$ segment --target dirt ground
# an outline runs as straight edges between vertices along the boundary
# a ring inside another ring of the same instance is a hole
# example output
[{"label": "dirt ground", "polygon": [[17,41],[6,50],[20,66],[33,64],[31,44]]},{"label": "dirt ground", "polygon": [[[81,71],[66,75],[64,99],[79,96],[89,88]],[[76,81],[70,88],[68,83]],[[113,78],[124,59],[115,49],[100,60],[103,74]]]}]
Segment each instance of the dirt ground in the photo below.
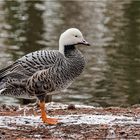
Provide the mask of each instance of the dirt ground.
[{"label": "dirt ground", "polygon": [[[39,139],[46,140],[79,140],[93,140],[100,139],[100,140],[104,139],[109,140],[113,139],[117,140],[124,139],[140,139],[140,123],[128,124],[130,123],[111,124],[113,125],[101,123],[99,124],[82,124],[84,123],[79,124],[75,124],[71,123],[72,124],[62,123],[62,122],[56,125],[46,125],[42,123],[40,123],[37,125],[26,125],[30,122],[26,121],[21,125],[17,125],[19,124],[11,121],[11,123],[8,123],[7,127],[3,126],[0,125],[0,140],[41,140]],[[84,114],[97,115],[114,115],[121,116],[132,117],[135,119],[140,120],[140,107],[138,106],[133,106],[130,108],[109,107],[105,108],[94,108],[82,107],[80,108],[73,105],[69,105],[61,108],[48,109],[47,113],[51,116],[66,115],[64,116],[71,115],[78,115],[82,116]],[[0,115],[1,117],[10,116],[15,117],[19,116],[24,117],[25,113],[25,110],[16,106],[5,105],[1,105],[0,108]],[[40,115],[40,111],[38,107],[36,107],[34,111],[30,107],[26,112],[26,116],[31,116],[33,113],[36,117]]]}]

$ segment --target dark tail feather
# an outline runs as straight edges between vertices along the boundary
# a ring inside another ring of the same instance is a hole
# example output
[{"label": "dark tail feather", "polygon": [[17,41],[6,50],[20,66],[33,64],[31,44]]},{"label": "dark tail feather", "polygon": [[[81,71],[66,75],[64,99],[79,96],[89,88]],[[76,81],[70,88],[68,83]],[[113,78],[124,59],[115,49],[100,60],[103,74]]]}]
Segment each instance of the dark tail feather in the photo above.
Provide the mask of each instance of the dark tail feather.
[{"label": "dark tail feather", "polygon": [[7,70],[11,69],[12,67],[12,65],[9,65],[9,66],[0,70],[0,75],[2,75],[7,72]]},{"label": "dark tail feather", "polygon": [[0,82],[5,78],[7,73],[8,73],[12,66],[12,65],[9,66],[0,70]]},{"label": "dark tail feather", "polygon": [[16,69],[17,65],[18,67],[17,62],[14,63],[0,70],[0,78],[3,77],[8,74],[11,73],[12,70]]}]

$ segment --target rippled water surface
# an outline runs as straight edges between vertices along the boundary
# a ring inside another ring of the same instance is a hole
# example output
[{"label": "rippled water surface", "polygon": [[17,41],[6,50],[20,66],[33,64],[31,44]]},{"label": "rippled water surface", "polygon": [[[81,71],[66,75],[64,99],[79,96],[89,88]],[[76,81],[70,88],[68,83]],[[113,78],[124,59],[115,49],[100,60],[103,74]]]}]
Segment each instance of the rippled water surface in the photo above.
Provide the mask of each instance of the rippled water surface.
[{"label": "rippled water surface", "polygon": [[[3,68],[22,56],[30,52],[41,49],[58,49],[58,43],[59,35],[66,29],[72,27],[77,27],[82,31],[86,39],[91,43],[91,47],[82,47],[80,48],[86,57],[87,63],[84,73],[64,92],[68,94],[55,95],[52,100],[65,103],[71,103],[86,104],[106,106],[115,105],[113,106],[130,105],[140,103],[140,2],[133,0],[117,1],[119,0],[107,0],[87,2],[81,1],[66,2],[62,1],[40,1],[16,0],[14,1],[0,1],[0,68]],[[19,103],[17,99],[1,97],[0,102]]]}]

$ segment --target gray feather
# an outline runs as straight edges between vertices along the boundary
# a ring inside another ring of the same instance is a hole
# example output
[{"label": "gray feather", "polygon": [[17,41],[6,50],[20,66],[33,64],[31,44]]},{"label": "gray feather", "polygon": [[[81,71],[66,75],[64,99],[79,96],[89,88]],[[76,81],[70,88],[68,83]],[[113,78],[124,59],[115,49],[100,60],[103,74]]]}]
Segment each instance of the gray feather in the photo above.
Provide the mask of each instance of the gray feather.
[{"label": "gray feather", "polygon": [[67,88],[77,76],[79,76],[83,70],[85,63],[84,59],[81,53],[76,49],[72,50],[70,50],[63,55],[58,51],[45,51],[47,50],[38,51],[28,54],[19,59],[14,63],[6,68],[0,71],[0,85],[1,95],[5,95],[14,97],[23,98],[33,98],[41,96],[42,94],[45,95],[49,94],[52,92]]}]

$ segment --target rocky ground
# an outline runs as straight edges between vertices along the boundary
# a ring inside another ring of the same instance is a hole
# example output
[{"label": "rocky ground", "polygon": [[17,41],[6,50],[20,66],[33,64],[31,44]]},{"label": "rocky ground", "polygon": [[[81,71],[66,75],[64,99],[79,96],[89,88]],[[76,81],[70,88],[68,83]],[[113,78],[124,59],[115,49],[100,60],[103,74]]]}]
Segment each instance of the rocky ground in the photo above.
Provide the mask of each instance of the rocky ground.
[{"label": "rocky ground", "polygon": [[83,140],[87,139],[91,140],[98,139],[104,139],[109,140],[114,139],[118,140],[123,139],[140,139],[140,106],[133,106],[130,108],[108,107],[109,108],[95,108],[91,106],[73,105],[65,105],[57,103],[51,103],[47,104],[46,103],[47,113],[51,116],[59,119],[59,124],[55,125],[51,125],[43,124],[40,118],[40,111],[38,107],[34,107],[34,109],[31,107],[21,107],[6,105],[0,105],[0,139],[5,140],[36,140],[40,139],[45,140],[57,140],[61,139],[61,140],[65,139],[72,140]]}]

